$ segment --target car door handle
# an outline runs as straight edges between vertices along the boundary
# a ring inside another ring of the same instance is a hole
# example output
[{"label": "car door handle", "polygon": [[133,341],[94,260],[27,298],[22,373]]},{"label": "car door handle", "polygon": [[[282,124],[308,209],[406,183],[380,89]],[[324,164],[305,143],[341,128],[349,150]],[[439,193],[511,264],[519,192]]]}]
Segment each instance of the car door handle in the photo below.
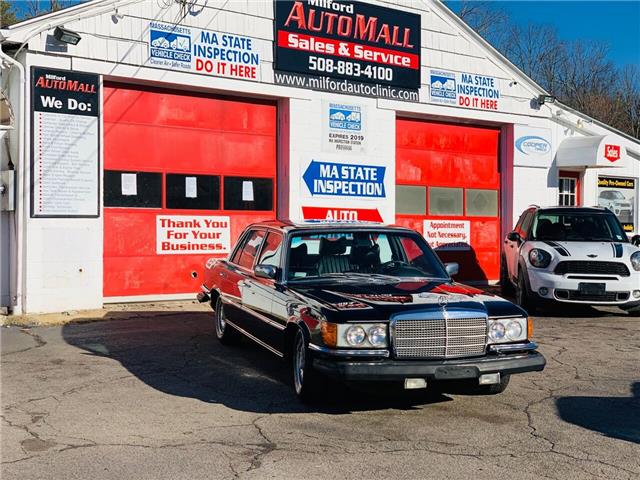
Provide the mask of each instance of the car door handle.
[{"label": "car door handle", "polygon": [[226,273],[224,272],[219,272],[219,276],[225,278],[226,278]]}]

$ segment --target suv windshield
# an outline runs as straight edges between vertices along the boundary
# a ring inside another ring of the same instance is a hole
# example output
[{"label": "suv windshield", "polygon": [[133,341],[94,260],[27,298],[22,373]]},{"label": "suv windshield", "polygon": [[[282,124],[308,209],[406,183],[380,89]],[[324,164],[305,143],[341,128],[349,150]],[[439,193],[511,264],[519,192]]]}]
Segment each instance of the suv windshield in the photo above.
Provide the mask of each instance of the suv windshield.
[{"label": "suv windshield", "polygon": [[294,280],[328,278],[326,279],[354,279],[359,281],[378,280],[387,277],[422,277],[447,279],[448,276],[442,264],[420,235],[401,232],[386,232],[382,233],[361,231],[341,231],[335,231],[302,233],[292,236],[288,261],[288,280]]},{"label": "suv windshield", "polygon": [[628,242],[627,237],[617,219],[611,212],[596,213],[592,212],[546,213],[542,211],[537,214],[531,233],[531,240],[568,241],[605,241]]}]

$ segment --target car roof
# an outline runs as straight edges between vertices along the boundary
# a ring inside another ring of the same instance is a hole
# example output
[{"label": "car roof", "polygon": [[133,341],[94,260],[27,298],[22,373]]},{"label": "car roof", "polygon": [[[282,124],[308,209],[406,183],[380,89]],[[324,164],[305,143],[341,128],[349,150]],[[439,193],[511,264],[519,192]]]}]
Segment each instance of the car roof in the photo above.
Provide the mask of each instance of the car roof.
[{"label": "car roof", "polygon": [[247,228],[273,228],[289,232],[294,231],[317,230],[344,230],[348,231],[359,230],[368,230],[403,231],[414,232],[414,230],[404,227],[396,225],[392,225],[375,222],[358,222],[354,221],[334,222],[317,221],[307,222],[296,222],[289,220],[270,220],[255,223],[248,225]]},{"label": "car roof", "polygon": [[536,207],[536,211],[546,213],[558,214],[567,213],[574,213],[578,212],[599,214],[600,213],[608,213],[611,211],[604,207],[593,207],[571,206],[553,206],[551,207]]}]

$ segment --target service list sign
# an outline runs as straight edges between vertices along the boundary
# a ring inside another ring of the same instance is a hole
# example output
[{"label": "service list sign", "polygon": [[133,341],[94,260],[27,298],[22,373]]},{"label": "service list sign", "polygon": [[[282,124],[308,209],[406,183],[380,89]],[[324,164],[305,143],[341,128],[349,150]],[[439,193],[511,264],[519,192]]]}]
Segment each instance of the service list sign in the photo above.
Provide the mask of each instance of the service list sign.
[{"label": "service list sign", "polygon": [[420,88],[420,15],[364,3],[322,0],[294,1],[278,0],[274,2],[275,16],[275,70],[301,73],[307,75],[345,79],[357,82],[364,82],[413,89]]},{"label": "service list sign", "polygon": [[32,158],[32,168],[31,217],[99,217],[99,75],[37,68],[32,70],[32,107],[33,111],[32,136],[33,143]]}]

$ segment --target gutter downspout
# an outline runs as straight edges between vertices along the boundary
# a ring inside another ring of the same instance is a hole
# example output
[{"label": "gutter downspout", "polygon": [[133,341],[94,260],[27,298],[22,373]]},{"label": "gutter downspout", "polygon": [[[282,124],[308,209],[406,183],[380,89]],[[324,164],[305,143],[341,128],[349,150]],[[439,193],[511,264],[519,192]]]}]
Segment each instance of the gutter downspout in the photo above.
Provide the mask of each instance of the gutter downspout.
[{"label": "gutter downspout", "polygon": [[[18,101],[19,118],[17,123],[17,163],[16,167],[18,192],[16,192],[16,206],[15,217],[17,221],[17,227],[14,222],[16,245],[16,262],[15,266],[16,270],[14,292],[15,306],[12,313],[21,315],[24,311],[25,277],[23,273],[26,264],[25,260],[26,224],[25,194],[26,190],[25,160],[26,130],[26,114],[25,110],[26,98],[26,84],[25,67],[18,61],[5,53],[0,47],[0,59],[13,67],[17,68],[19,72],[19,83],[20,89]],[[7,74],[7,96],[9,96],[10,86],[10,76]],[[14,279],[10,277],[10,289]],[[0,43],[5,39],[0,36]]]}]

